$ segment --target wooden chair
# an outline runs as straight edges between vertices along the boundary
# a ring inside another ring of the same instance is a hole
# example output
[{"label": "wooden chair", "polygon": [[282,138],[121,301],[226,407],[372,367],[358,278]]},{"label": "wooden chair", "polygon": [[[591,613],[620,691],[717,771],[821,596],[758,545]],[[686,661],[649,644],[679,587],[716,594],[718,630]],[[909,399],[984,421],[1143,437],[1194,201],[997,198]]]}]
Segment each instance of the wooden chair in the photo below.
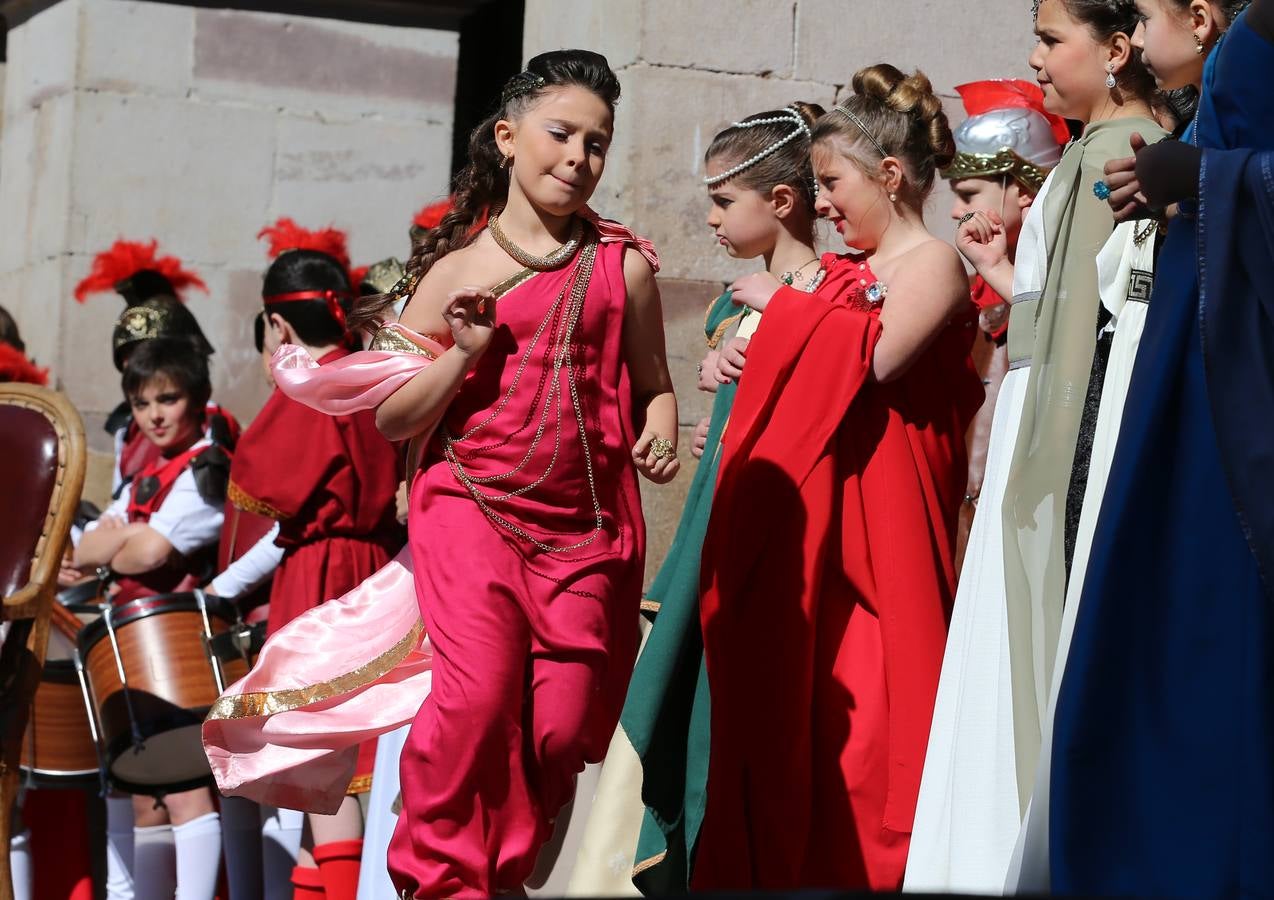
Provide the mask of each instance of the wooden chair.
[{"label": "wooden chair", "polygon": [[19,765],[23,735],[44,662],[51,610],[57,589],[57,576],[85,478],[86,450],[84,427],[79,414],[64,396],[44,388],[22,384],[0,383],[0,618],[9,628],[0,649],[0,838],[5,842],[0,857],[0,900],[13,900],[13,890],[9,862],[11,819],[19,784]]}]

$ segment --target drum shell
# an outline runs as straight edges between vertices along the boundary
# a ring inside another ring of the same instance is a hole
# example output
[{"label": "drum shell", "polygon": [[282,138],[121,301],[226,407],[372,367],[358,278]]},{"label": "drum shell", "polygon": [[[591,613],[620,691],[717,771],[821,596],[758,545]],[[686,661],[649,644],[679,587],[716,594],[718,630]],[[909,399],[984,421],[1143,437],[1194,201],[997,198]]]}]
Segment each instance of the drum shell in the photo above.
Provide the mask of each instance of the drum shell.
[{"label": "drum shell", "polygon": [[[203,640],[205,621],[193,594],[183,593],[141,598],[113,609],[112,621],[127,680],[127,699],[104,618],[81,631],[79,642],[80,652],[89,678],[111,779],[119,788],[136,793],[175,792],[206,784],[211,774],[199,740],[199,726],[220,691]],[[210,598],[207,619],[214,636],[231,628],[232,617],[212,605],[216,598]],[[226,686],[247,674],[247,663],[235,661],[222,665]],[[145,750],[134,747],[129,701]],[[166,743],[172,739],[181,745],[178,751]]]},{"label": "drum shell", "polygon": [[76,603],[66,607],[54,606],[46,660],[32,706],[28,727],[22,743],[21,767],[32,786],[39,788],[86,788],[95,786],[99,780],[99,761],[90,726],[88,708],[74,662],[74,639],[82,624],[100,617],[101,608],[97,605]]}]

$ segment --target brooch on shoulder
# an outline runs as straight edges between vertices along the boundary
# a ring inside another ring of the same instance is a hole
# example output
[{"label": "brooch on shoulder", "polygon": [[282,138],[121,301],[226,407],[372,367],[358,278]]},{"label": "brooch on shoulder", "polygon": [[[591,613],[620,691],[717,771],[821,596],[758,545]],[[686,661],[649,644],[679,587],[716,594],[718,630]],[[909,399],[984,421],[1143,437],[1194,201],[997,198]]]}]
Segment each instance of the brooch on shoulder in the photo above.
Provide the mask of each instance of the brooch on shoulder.
[{"label": "brooch on shoulder", "polygon": [[888,292],[888,286],[883,282],[878,280],[859,288],[852,293],[850,301],[850,306],[855,309],[866,312],[878,308],[886,299]]}]

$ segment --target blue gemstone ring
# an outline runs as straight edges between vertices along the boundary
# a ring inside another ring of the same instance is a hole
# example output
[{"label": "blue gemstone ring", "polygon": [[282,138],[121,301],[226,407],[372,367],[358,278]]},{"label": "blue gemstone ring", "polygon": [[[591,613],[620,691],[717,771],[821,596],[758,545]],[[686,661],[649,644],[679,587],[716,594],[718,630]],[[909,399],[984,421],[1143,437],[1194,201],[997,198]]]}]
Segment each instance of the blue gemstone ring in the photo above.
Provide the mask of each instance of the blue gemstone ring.
[{"label": "blue gemstone ring", "polygon": [[1093,193],[1099,200],[1104,201],[1108,200],[1112,192],[1110,187],[1105,181],[1099,180],[1093,184]]}]

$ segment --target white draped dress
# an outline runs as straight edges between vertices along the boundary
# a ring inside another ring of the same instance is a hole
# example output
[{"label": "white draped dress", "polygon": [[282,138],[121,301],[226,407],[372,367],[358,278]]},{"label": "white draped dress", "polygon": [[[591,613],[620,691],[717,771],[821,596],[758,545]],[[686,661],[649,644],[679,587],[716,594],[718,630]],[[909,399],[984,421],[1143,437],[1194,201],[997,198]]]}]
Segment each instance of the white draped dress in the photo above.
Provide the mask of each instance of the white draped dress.
[{"label": "white draped dress", "polygon": [[[917,805],[904,882],[905,892],[1001,893],[1022,817],[1016,768],[1001,508],[1024,404],[1030,368],[1030,358],[1013,358],[1015,350],[1010,338],[1010,369],[1001,387],[993,419],[985,475],[954,604]],[[1015,260],[1011,317],[1034,316],[1034,307],[1044,287],[1047,255],[1043,220],[1044,198],[1053,179],[1049,176],[1029,209],[1020,234]]]},{"label": "white draped dress", "polygon": [[1097,258],[1100,300],[1112,317],[1104,331],[1110,334],[1111,346],[1104,378],[1085,492],[1059,634],[1059,640],[1033,792],[1012,859],[1005,888],[1008,892],[1046,893],[1049,888],[1048,847],[1048,820],[1053,716],[1072,636],[1100,509],[1114,454],[1134,363],[1147,316],[1155,257],[1154,226],[1143,222],[1127,222],[1117,226]]}]

